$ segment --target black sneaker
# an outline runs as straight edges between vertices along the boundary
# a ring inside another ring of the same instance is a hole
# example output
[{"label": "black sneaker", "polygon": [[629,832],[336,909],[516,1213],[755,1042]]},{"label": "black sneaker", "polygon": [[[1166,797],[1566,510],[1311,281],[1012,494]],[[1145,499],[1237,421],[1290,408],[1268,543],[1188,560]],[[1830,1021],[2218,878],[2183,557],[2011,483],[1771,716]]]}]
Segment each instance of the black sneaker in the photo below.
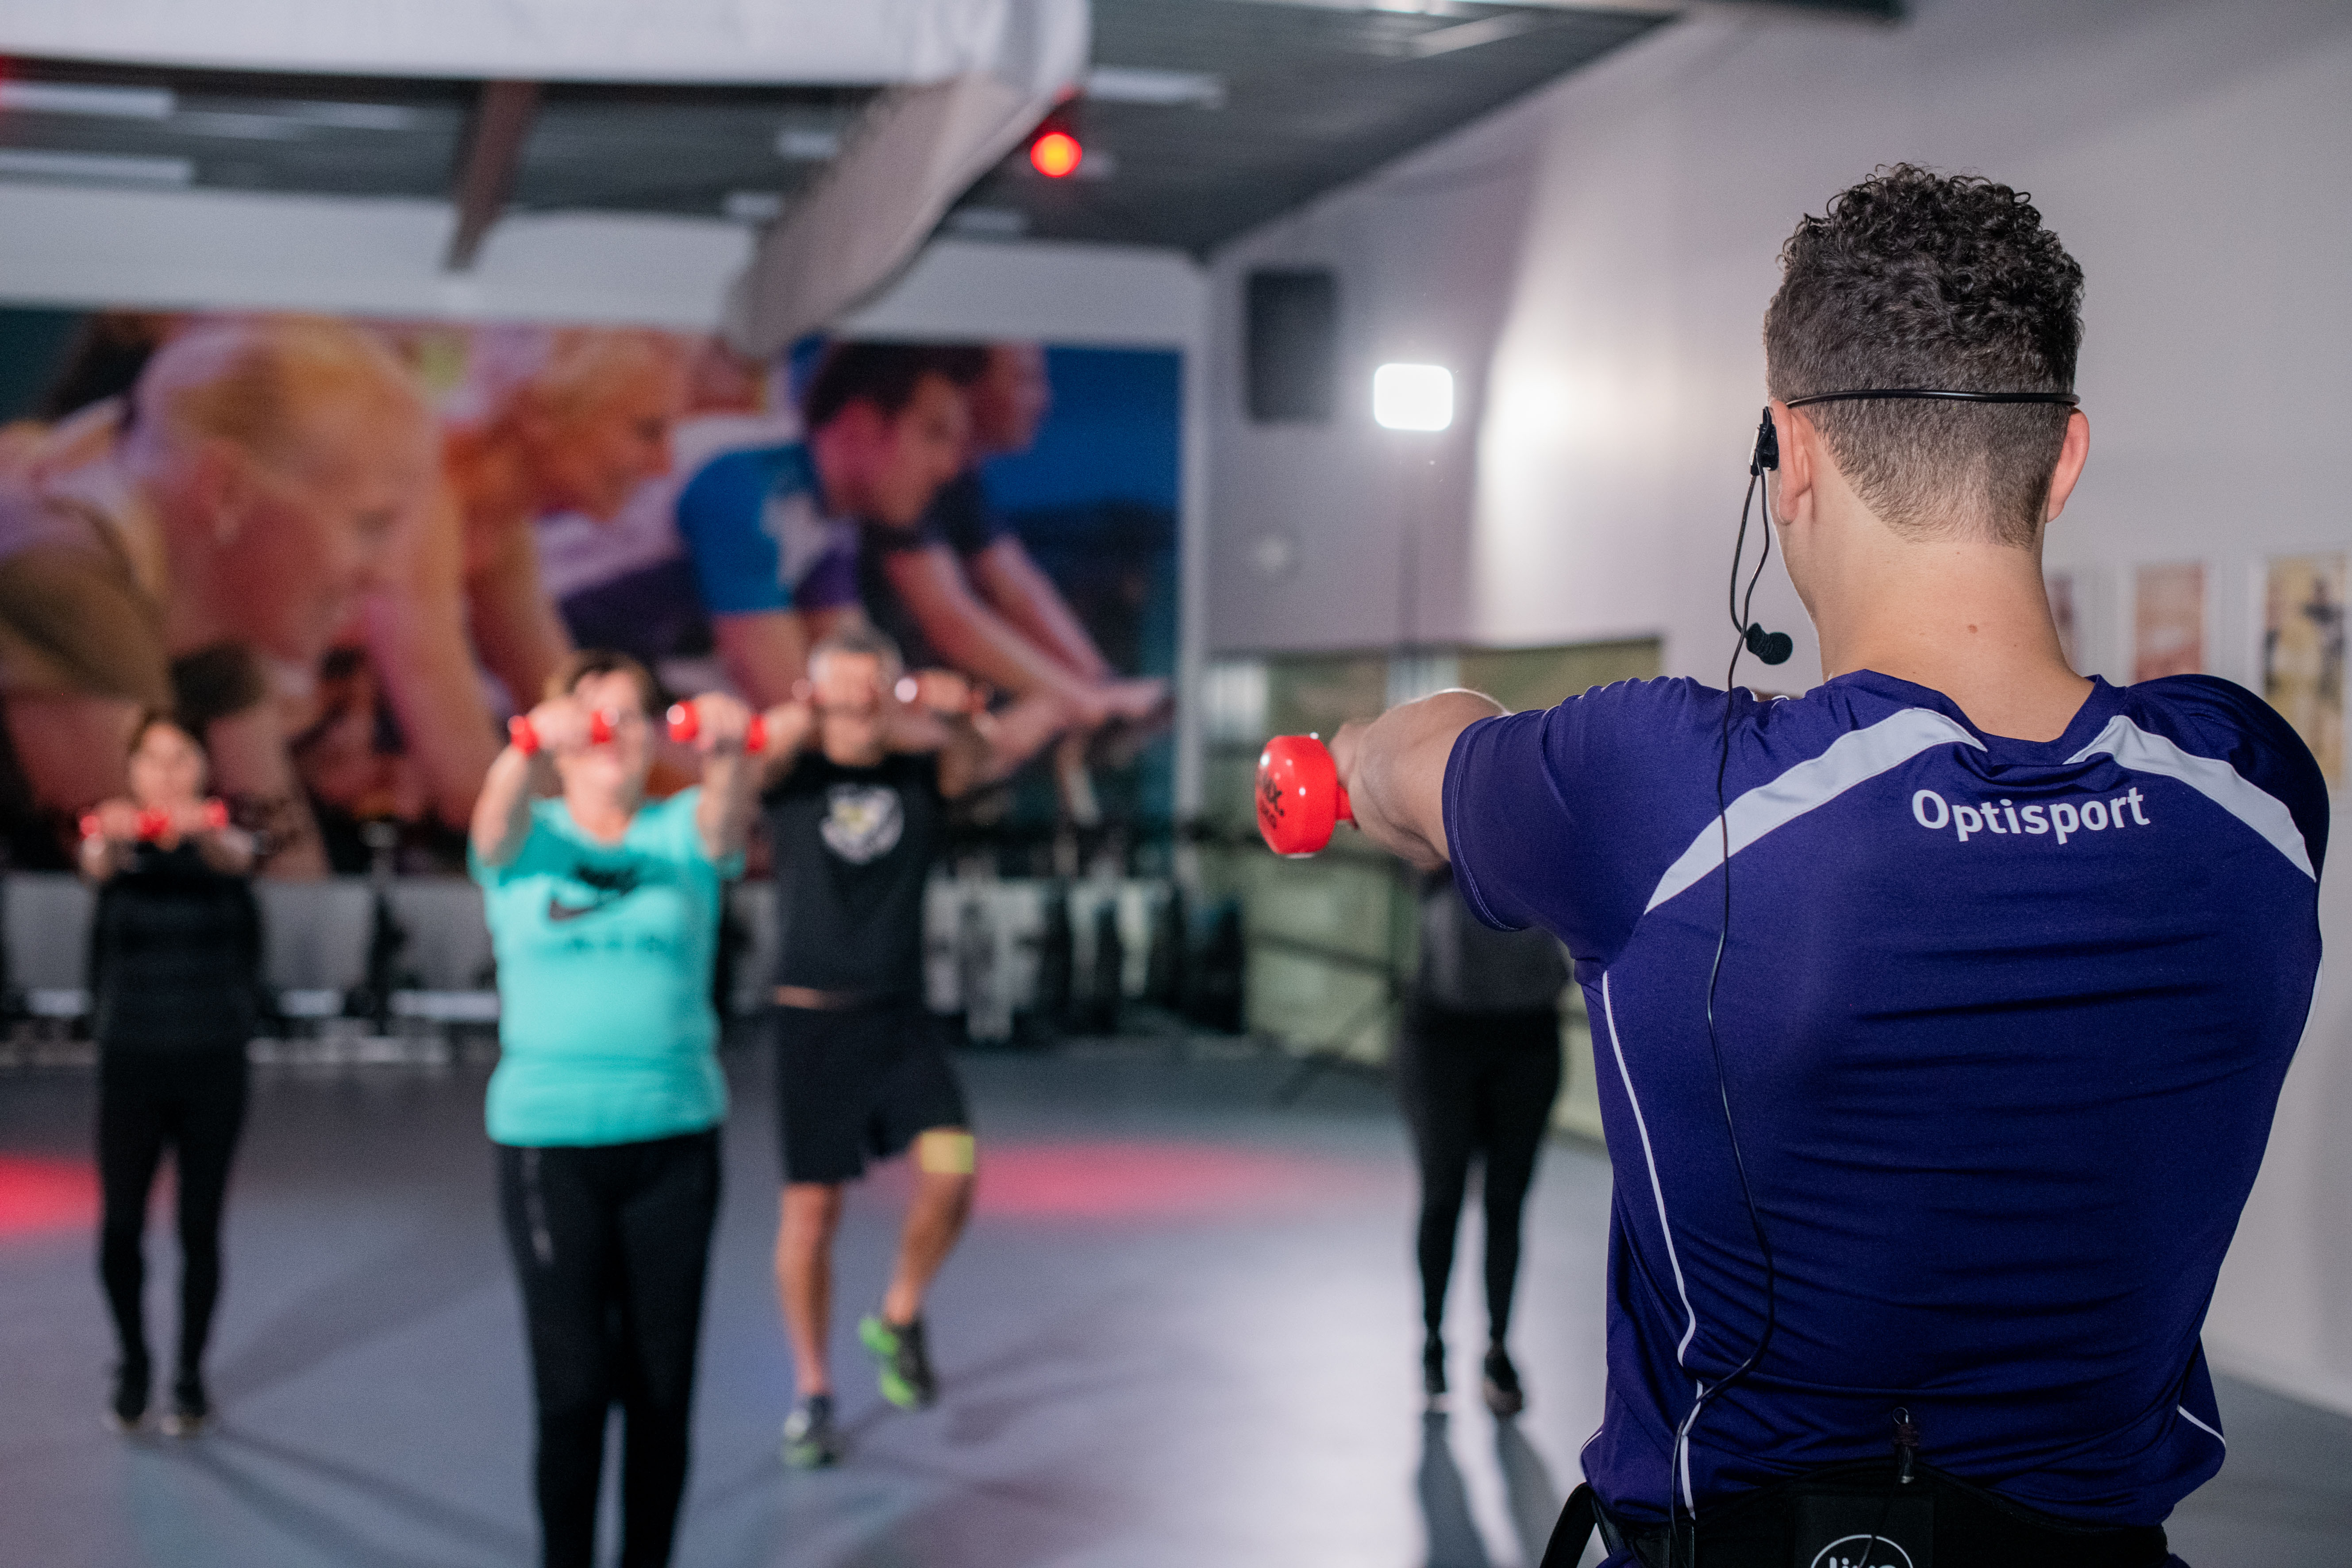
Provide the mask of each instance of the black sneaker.
[{"label": "black sneaker", "polygon": [[829,1467],[840,1461],[844,1444],[834,1421],[831,1395],[815,1394],[805,1398],[783,1424],[781,1453],[783,1462],[792,1468],[809,1469]]},{"label": "black sneaker", "polygon": [[201,1374],[194,1370],[182,1372],[174,1381],[171,1409],[161,1417],[161,1426],[165,1435],[178,1438],[190,1438],[197,1436],[212,1425],[213,1415]]},{"label": "black sneaker", "polygon": [[1423,1358],[1424,1394],[1429,1408],[1438,1408],[1448,1390],[1445,1367],[1446,1349],[1440,1336],[1432,1333],[1425,1339]]},{"label": "black sneaker", "polygon": [[929,1405],[937,1397],[936,1381],[929,1361],[923,1324],[919,1317],[906,1325],[891,1325],[877,1314],[863,1317],[858,1329],[862,1343],[880,1364],[879,1387],[885,1398],[899,1408],[912,1410]]},{"label": "black sneaker", "polygon": [[143,1361],[118,1363],[113,1374],[113,1390],[104,1415],[105,1424],[118,1434],[131,1434],[142,1429],[150,1396],[151,1373],[149,1363]]},{"label": "black sneaker", "polygon": [[1525,1394],[1515,1367],[1503,1346],[1496,1343],[1490,1346],[1484,1360],[1483,1394],[1485,1401],[1491,1412],[1499,1417],[1517,1416],[1526,1407]]}]

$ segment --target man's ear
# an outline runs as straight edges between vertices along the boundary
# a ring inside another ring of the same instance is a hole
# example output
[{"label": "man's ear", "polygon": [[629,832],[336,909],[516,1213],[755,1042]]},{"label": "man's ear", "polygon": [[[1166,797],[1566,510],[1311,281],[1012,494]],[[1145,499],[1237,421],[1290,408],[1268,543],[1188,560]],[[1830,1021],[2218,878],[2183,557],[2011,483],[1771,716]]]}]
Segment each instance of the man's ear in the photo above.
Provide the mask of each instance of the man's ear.
[{"label": "man's ear", "polygon": [[241,533],[256,496],[255,479],[246,454],[228,440],[215,438],[205,441],[187,460],[181,474],[182,500],[186,515],[203,520],[199,529],[208,542],[225,548]]},{"label": "man's ear", "polygon": [[2061,450],[2053,470],[2045,508],[2044,523],[2053,521],[2061,514],[2087,462],[2089,442],[2087,416],[2078,408],[2070,412]]},{"label": "man's ear", "polygon": [[1785,523],[1810,515],[1821,458],[1819,433],[1803,415],[1775,399],[1767,410],[1774,424],[1779,455],[1778,484],[1771,496],[1774,516]]}]

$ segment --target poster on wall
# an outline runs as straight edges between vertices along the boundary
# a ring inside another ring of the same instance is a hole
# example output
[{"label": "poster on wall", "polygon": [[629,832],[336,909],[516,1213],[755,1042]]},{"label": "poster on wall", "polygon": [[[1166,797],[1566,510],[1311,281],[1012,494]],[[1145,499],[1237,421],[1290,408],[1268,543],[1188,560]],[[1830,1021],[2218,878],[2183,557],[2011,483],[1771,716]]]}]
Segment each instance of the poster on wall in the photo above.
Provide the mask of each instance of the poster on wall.
[{"label": "poster on wall", "polygon": [[[1040,829],[1096,816],[1148,825],[1171,811],[1181,363],[1174,353],[1034,344],[803,344],[779,364],[745,363],[711,337],[637,328],[0,309],[0,837],[16,867],[66,867],[78,813],[122,785],[119,731],[139,708],[173,708],[212,742],[217,791],[274,845],[273,874],[364,869],[367,823],[396,824],[404,868],[458,869],[472,795],[515,713],[575,647],[614,647],[641,658],[672,694],[730,689],[764,707],[792,695],[810,638],[862,619],[892,633],[917,664],[958,668],[997,693],[1050,690],[1066,739],[992,804],[995,821]],[[655,788],[687,783],[694,760],[681,752],[656,764]]]},{"label": "poster on wall", "polygon": [[2344,763],[2347,556],[2336,553],[2275,558],[2269,561],[2266,573],[2263,657],[2263,694],[2311,748],[2331,788],[2342,786]]},{"label": "poster on wall", "polygon": [[2137,571],[2134,609],[2133,679],[2135,682],[2202,671],[2206,668],[2205,568],[2201,563],[2172,563],[2140,566]]}]

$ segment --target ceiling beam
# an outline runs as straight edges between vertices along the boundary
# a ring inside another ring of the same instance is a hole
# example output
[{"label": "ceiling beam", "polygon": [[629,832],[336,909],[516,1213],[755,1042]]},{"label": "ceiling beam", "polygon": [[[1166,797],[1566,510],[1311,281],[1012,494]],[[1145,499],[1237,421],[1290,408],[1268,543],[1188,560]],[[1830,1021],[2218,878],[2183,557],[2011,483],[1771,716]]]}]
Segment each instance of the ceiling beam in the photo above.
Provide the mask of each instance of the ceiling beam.
[{"label": "ceiling beam", "polygon": [[487,234],[509,201],[541,91],[537,81],[505,79],[483,81],[463,139],[452,192],[457,220],[444,267],[452,273],[470,270]]}]

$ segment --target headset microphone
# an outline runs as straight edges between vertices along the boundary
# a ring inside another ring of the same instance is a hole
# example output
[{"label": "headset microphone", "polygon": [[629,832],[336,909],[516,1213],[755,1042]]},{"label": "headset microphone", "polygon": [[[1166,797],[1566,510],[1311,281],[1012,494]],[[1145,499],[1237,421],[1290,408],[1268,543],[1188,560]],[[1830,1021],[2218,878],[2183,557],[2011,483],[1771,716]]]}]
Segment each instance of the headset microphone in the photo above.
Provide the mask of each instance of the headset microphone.
[{"label": "headset microphone", "polygon": [[[1738,575],[1750,508],[1758,483],[1767,470],[1777,470],[1780,461],[1776,431],[1769,405],[1762,413],[1751,458],[1748,493],[1743,503],[1738,540],[1736,545],[1731,581],[1730,617],[1746,650],[1765,665],[1776,666],[1786,662],[1793,653],[1793,639],[1788,634],[1766,630],[1746,613],[1748,606],[1740,604]],[[1748,585],[1747,599],[1751,605],[1754,590],[1770,550],[1769,498],[1767,494],[1763,556]]]},{"label": "headset microphone", "polygon": [[1766,630],[1757,624],[1750,624],[1743,634],[1743,643],[1748,651],[1764,664],[1775,666],[1784,663],[1792,656],[1794,640],[1789,634]]}]

